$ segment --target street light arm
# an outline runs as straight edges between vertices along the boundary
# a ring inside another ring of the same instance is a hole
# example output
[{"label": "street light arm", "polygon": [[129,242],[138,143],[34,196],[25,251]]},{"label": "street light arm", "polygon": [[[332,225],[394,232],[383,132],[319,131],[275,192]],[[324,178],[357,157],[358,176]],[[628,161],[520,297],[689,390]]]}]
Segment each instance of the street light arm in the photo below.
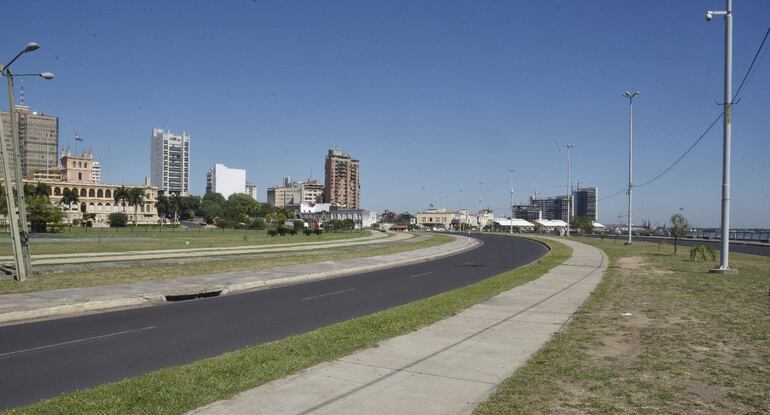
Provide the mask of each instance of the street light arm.
[{"label": "street light arm", "polygon": [[5,65],[3,67],[5,70],[21,56],[21,55],[25,53],[34,51],[40,48],[39,44],[35,42],[29,42],[25,47],[24,49],[17,53],[17,55],[9,62]]},{"label": "street light arm", "polygon": [[[50,72],[43,72],[41,73],[31,73],[13,74],[9,74],[13,77],[30,76],[38,77],[41,77],[47,80],[53,79],[54,78],[54,74]],[[4,70],[3,75],[8,76],[9,73],[6,73]]]}]

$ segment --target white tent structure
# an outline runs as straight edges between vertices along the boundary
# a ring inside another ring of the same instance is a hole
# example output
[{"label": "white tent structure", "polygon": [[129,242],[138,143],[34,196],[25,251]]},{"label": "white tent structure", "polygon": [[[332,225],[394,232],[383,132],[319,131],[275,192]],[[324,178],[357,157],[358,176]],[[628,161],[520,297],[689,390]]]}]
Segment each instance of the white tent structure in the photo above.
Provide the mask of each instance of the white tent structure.
[{"label": "white tent structure", "polygon": [[519,219],[515,218],[514,219],[500,218],[494,218],[493,222],[497,223],[502,228],[510,230],[511,227],[524,229],[526,230],[530,230],[534,229],[534,224],[527,221],[523,219]]},{"label": "white tent structure", "polygon": [[565,234],[568,225],[566,221],[558,220],[539,219],[534,221],[536,223],[542,226],[545,232],[558,232],[561,234]]}]

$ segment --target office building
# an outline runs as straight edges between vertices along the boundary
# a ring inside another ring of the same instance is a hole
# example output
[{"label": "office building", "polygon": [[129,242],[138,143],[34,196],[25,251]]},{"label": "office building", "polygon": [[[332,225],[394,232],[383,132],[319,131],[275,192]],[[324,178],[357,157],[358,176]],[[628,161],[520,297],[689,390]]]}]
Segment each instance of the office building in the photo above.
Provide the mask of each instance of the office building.
[{"label": "office building", "polygon": [[160,193],[167,196],[173,194],[184,196],[189,194],[189,167],[190,135],[184,132],[180,134],[175,134],[170,131],[161,129],[152,129],[150,154],[151,180],[152,185],[157,186]]},{"label": "office building", "polygon": [[247,181],[245,185],[245,193],[251,197],[256,201],[257,201],[257,187],[256,185],[252,183]]},{"label": "office building", "polygon": [[587,217],[594,221],[598,221],[598,208],[597,199],[598,191],[596,187],[578,188],[573,191],[573,196],[574,216]]},{"label": "office building", "polygon": [[287,206],[293,204],[294,193],[295,189],[298,185],[298,183],[292,181],[290,176],[286,176],[280,185],[269,187],[267,190],[267,203],[275,207],[282,208]]},{"label": "office building", "polygon": [[293,204],[306,203],[310,204],[323,202],[324,185],[314,179],[309,179],[305,181],[297,183],[294,188],[293,197]]},{"label": "office building", "polygon": [[[537,208],[542,214],[541,219],[568,221],[567,216],[568,205],[566,195],[542,198],[530,197],[530,206]],[[570,213],[574,212],[571,208]]]},{"label": "office building", "polygon": [[[21,157],[21,171],[24,178],[33,178],[36,172],[47,176],[57,165],[58,137],[58,117],[30,111],[29,107],[22,104],[16,106],[16,111],[18,122],[19,153]],[[0,112],[4,137],[6,138],[6,146],[9,156],[9,160],[16,161],[12,149],[12,140],[11,118],[9,112]],[[11,169],[12,174],[15,174],[15,170]]]},{"label": "office building", "polygon": [[350,155],[335,149],[330,149],[325,160],[325,177],[324,202],[343,208],[349,208],[356,209],[360,208],[360,167],[359,160],[352,159]]},{"label": "office building", "polygon": [[208,171],[207,178],[206,193],[211,192],[220,193],[226,200],[231,194],[241,193],[246,194],[246,171],[242,169],[229,168],[222,164],[215,164],[215,166]]}]

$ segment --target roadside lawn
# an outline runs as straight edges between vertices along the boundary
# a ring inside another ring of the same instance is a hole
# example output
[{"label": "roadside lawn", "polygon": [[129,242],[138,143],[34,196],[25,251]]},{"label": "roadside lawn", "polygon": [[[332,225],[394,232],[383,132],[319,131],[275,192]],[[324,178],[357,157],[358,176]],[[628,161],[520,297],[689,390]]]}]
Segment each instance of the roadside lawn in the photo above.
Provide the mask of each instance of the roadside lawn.
[{"label": "roadside lawn", "polygon": [[692,262],[689,247],[680,247],[678,255],[673,256],[673,245],[637,242],[630,246],[594,238],[578,238],[582,242],[604,249],[610,259],[610,266],[600,284],[564,331],[558,334],[497,390],[492,397],[477,408],[475,414],[528,413],[717,413],[770,414],[770,258],[733,253],[731,265],[741,272],[737,275],[708,274],[707,270],[714,267],[718,260]]},{"label": "roadside lawn", "polygon": [[134,378],[62,396],[6,412],[12,414],[179,414],[205,405],[320,363],[342,357],[360,349],[376,346],[382,340],[410,332],[452,315],[470,306],[483,301],[503,291],[537,278],[569,257],[572,251],[563,244],[548,241],[552,249],[546,256],[531,264],[462,288],[362,317],[335,324],[303,334],[243,349],[186,365],[164,369]]}]

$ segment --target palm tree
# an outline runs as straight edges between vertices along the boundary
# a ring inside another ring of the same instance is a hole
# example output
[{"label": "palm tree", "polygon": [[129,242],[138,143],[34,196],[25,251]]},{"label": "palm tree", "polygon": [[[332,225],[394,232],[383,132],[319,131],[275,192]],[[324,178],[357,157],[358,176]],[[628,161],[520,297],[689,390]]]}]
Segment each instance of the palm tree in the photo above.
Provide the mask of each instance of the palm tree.
[{"label": "palm tree", "polygon": [[129,204],[134,206],[134,226],[137,227],[138,209],[140,204],[144,203],[145,194],[143,188],[136,187],[134,188],[128,189],[128,194],[126,198]]},{"label": "palm tree", "polygon": [[178,223],[179,212],[183,207],[184,202],[184,198],[177,193],[174,193],[170,198],[170,204],[174,212],[174,224]]},{"label": "palm tree", "polygon": [[122,203],[123,207],[123,211],[125,214],[126,202],[129,198],[129,190],[124,185],[114,190],[113,196],[115,203]]},{"label": "palm tree", "polygon": [[73,190],[69,188],[64,188],[61,199],[61,203],[68,205],[69,209],[68,210],[68,217],[70,224],[72,223],[71,212],[72,205],[79,201],[79,197],[78,192]]},{"label": "palm tree", "polygon": [[686,235],[688,228],[688,223],[682,214],[676,214],[672,215],[671,220],[672,226],[671,230],[671,234],[674,238],[675,242],[674,247],[674,254],[678,253],[677,252],[678,239]]}]

